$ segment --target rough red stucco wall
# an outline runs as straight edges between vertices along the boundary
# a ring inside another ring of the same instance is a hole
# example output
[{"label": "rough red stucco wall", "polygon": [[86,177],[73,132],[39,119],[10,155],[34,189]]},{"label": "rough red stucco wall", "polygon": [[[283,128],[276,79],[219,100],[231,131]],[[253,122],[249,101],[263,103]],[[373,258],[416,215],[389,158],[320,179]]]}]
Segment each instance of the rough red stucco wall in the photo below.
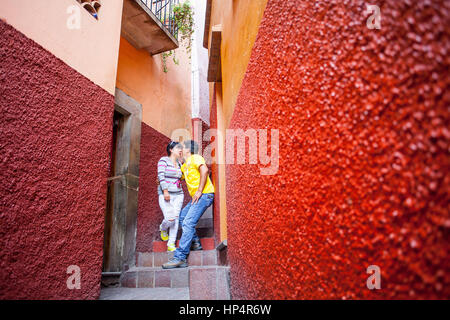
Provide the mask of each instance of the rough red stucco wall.
[{"label": "rough red stucco wall", "polygon": [[[450,298],[449,227],[449,166],[450,133],[449,128],[450,84],[449,71],[449,2],[444,0],[428,1],[390,0],[372,2],[381,6],[381,30],[371,30],[366,27],[365,1],[325,1],[269,0],[231,122],[230,128],[272,128],[280,130],[280,167],[276,176],[261,176],[256,165],[227,165],[228,244],[231,267],[232,293],[234,298],[298,299],[323,298],[339,299],[360,298],[374,299],[383,298]],[[381,290],[368,290],[366,269],[370,264],[381,267]]]},{"label": "rough red stucco wall", "polygon": [[202,119],[198,118],[193,118],[191,119],[193,131],[193,138],[202,148],[200,153],[204,156],[205,148],[209,145],[209,141],[205,141],[204,138],[206,137],[205,134],[209,129],[210,128]]},{"label": "rough red stucco wall", "polygon": [[[112,120],[115,98],[10,26],[0,21],[0,161],[1,165],[0,210],[0,299],[93,299],[99,297],[102,260],[104,220],[110,145],[112,137]],[[81,270],[81,290],[69,290],[65,282],[69,276],[66,272],[69,265],[78,265]]]},{"label": "rough red stucco wall", "polygon": [[[163,219],[163,215],[159,206],[156,180],[157,178],[157,164],[160,158],[167,155],[166,148],[171,139],[146,124],[142,121],[141,134],[140,165],[139,170],[139,184],[137,229],[136,252],[149,252],[153,250],[153,240],[160,240],[159,226]],[[183,207],[189,200],[189,195],[185,183],[182,183],[185,196]]]}]

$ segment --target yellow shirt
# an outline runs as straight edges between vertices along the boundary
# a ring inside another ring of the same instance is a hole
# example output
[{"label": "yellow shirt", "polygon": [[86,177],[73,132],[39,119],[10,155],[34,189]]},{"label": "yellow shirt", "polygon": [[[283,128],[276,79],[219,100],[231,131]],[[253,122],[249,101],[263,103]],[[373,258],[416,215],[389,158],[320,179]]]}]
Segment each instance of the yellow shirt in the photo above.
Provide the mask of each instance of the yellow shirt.
[{"label": "yellow shirt", "polygon": [[[182,166],[181,169],[183,173],[183,178],[185,179],[190,195],[193,196],[197,191],[199,186],[200,180],[200,175],[199,168],[202,164],[206,165],[203,157],[197,154],[192,154],[186,161]],[[214,187],[208,175],[202,194],[203,193],[214,193]]]}]

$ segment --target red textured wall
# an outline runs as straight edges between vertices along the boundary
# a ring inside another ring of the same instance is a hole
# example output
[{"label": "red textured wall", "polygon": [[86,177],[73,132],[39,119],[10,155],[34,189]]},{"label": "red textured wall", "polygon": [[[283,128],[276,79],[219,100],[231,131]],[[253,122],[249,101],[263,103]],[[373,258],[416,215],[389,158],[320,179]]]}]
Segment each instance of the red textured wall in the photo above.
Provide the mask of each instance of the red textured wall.
[{"label": "red textured wall", "polygon": [[[365,1],[319,1],[269,0],[231,121],[231,128],[272,128],[280,130],[280,167],[276,176],[261,176],[256,165],[227,165],[228,244],[234,298],[307,299],[450,298],[449,230],[450,226],[449,207],[449,149],[450,145],[449,116],[450,97],[449,58],[450,9],[448,0],[416,1],[399,0],[371,1],[381,7],[381,30],[371,30],[366,27]],[[381,267],[381,290],[368,290],[366,269],[370,264]]]},{"label": "red textured wall", "polygon": [[209,145],[209,141],[205,141],[204,138],[206,137],[205,134],[210,128],[207,123],[205,123],[202,119],[198,118],[192,118],[191,120],[193,131],[192,136],[193,134],[193,138],[200,146],[200,144],[202,149],[198,151],[203,155],[205,151],[205,148]]},{"label": "red textured wall", "polygon": [[[140,165],[139,170],[139,184],[137,229],[136,252],[148,252],[153,250],[153,240],[160,240],[159,226],[163,219],[163,215],[158,202],[157,186],[156,182],[157,176],[157,164],[160,158],[167,155],[166,148],[171,139],[146,124],[142,121],[141,134]],[[189,200],[187,189],[183,182],[183,189],[185,192],[184,206]]]},{"label": "red textured wall", "polygon": [[[99,297],[102,260],[104,220],[110,145],[112,137],[112,120],[114,105],[114,97],[69,67],[63,62],[10,26],[0,20],[0,162],[1,166],[0,211],[0,299],[91,299]],[[66,281],[69,276],[66,272],[69,265],[78,265],[81,270],[81,290],[67,290]]]}]

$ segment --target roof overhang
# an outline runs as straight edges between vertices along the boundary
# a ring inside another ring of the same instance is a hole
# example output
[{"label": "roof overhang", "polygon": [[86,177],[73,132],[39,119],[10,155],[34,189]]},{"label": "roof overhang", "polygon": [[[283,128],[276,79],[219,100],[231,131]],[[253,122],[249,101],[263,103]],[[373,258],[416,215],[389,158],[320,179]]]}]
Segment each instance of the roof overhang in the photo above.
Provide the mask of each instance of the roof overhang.
[{"label": "roof overhang", "polygon": [[207,78],[208,82],[222,82],[221,67],[221,45],[222,25],[217,25],[212,27],[211,36],[211,41],[209,53],[208,74]]},{"label": "roof overhang", "polygon": [[205,16],[204,34],[203,37],[203,44],[204,48],[208,49],[209,33],[211,18],[211,14],[212,0],[207,0]]}]

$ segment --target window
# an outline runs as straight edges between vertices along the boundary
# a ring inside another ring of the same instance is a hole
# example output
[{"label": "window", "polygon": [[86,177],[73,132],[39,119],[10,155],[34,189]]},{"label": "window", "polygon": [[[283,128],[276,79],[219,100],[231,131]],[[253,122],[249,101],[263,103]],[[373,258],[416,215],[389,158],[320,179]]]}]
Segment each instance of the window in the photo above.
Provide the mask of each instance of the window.
[{"label": "window", "polygon": [[99,1],[91,0],[77,0],[94,18],[98,19],[98,13],[101,6],[100,2]]}]

